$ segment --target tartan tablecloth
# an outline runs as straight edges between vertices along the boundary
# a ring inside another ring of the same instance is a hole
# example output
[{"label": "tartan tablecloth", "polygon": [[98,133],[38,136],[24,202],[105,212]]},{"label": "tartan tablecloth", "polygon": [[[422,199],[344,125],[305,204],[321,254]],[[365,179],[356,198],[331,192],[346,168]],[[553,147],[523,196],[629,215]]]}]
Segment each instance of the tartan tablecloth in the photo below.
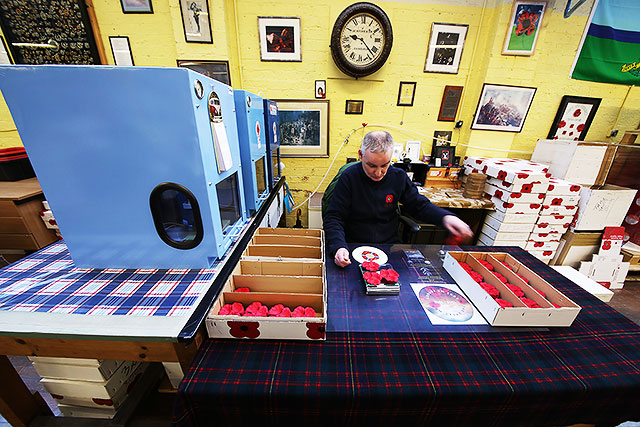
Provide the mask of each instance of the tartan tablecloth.
[{"label": "tartan tablecloth", "polygon": [[[468,250],[503,251],[513,254],[581,306],[582,310],[571,327],[523,331],[517,328],[490,333],[475,332],[457,333],[328,332],[325,342],[248,340],[206,340],[200,348],[176,395],[173,422],[178,425],[247,425],[250,421],[263,425],[402,425],[442,424],[451,425],[567,425],[575,423],[615,424],[623,421],[640,419],[640,327],[519,248],[468,248]],[[333,302],[329,291],[329,306]]]}]

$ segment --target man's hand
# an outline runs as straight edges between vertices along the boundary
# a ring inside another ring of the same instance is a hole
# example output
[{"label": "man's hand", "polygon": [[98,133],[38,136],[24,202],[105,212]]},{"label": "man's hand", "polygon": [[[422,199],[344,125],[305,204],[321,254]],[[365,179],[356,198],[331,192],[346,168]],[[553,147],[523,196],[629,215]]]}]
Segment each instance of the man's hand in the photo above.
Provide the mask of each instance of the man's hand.
[{"label": "man's hand", "polygon": [[461,241],[473,238],[473,232],[467,224],[463,221],[457,217],[453,215],[446,215],[443,219],[443,224],[446,229],[456,238]]},{"label": "man's hand", "polygon": [[351,264],[350,258],[349,255],[349,251],[345,248],[341,248],[336,251],[336,253],[334,259],[335,264],[339,266],[340,267],[344,267],[350,264]]}]

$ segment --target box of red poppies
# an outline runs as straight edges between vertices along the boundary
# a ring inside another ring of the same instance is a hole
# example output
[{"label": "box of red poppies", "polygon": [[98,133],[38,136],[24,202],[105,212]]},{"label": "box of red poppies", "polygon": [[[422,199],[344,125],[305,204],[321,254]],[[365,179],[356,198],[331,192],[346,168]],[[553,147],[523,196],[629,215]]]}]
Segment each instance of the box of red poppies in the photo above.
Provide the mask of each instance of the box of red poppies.
[{"label": "box of red poppies", "polygon": [[[261,251],[258,255],[247,250],[224,285],[219,297],[214,303],[206,319],[207,333],[212,338],[267,339],[324,340],[327,316],[325,267],[322,259],[316,259],[300,249],[305,247],[314,248],[305,240],[297,252],[293,250],[290,257],[277,256],[277,252]],[[314,231],[319,236],[320,254],[322,254],[322,230],[259,229],[253,240],[258,245],[250,245],[276,248],[291,247],[296,248],[295,241],[288,238],[304,236],[300,231]],[[277,236],[284,245],[265,244],[259,236],[264,234]]]},{"label": "box of red poppies", "polygon": [[569,327],[582,309],[562,293],[511,255],[497,252],[473,252],[451,251],[445,255],[444,267],[487,321],[493,326],[530,326],[537,327],[560,326]]}]

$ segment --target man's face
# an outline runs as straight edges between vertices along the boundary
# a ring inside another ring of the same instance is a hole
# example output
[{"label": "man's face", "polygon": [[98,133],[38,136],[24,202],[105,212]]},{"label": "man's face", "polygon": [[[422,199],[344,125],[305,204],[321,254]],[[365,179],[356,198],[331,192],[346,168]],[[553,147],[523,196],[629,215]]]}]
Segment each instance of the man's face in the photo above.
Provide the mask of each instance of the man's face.
[{"label": "man's face", "polygon": [[371,180],[378,182],[383,179],[390,165],[392,152],[390,150],[386,152],[372,152],[366,149],[364,153],[360,149],[358,153],[365,173]]}]

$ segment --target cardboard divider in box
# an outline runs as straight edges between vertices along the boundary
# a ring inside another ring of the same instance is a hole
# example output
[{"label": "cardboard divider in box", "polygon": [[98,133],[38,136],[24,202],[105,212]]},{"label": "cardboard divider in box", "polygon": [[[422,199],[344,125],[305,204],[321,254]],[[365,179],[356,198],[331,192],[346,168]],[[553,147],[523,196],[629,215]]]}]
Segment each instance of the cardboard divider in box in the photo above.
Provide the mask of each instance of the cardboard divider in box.
[{"label": "cardboard divider in box", "polygon": [[503,222],[499,220],[494,216],[488,215],[485,219],[484,226],[487,226],[498,232],[510,232],[529,233],[533,230],[534,224],[532,223],[515,223]]},{"label": "cardboard divider in box", "polygon": [[[459,252],[450,251],[446,255],[443,266],[469,298],[474,305],[492,326],[531,326],[535,327],[552,326],[570,326],[578,314],[581,308],[550,284],[510,255],[505,253]],[[502,308],[461,266],[459,262],[464,262],[483,277],[484,281],[496,287],[500,293],[501,298],[511,303],[513,307]],[[492,265],[495,271],[503,275],[508,282],[521,288],[525,297],[534,301],[542,308],[529,308],[503,283],[489,270],[478,261],[487,261]],[[546,295],[545,299],[535,289],[542,291]],[[505,267],[501,262],[506,262],[510,268]],[[551,303],[557,304],[560,308],[554,307]],[[523,280],[518,274],[524,277],[527,281]]]},{"label": "cardboard divider in box", "polygon": [[549,180],[549,186],[546,193],[547,196],[552,195],[571,195],[575,194],[579,195],[581,190],[581,185],[577,184],[567,181],[552,177]]},{"label": "cardboard divider in box", "polygon": [[317,229],[299,229],[277,228],[259,228],[243,254],[243,258],[252,257],[261,257],[281,259],[286,258],[298,258],[313,259],[324,260],[323,230]]},{"label": "cardboard divider in box", "polygon": [[574,206],[574,207],[578,205],[580,198],[580,194],[576,195],[546,195],[542,203],[543,205],[550,206]]},{"label": "cardboard divider in box", "polygon": [[481,230],[481,233],[494,240],[499,240],[522,241],[526,240],[530,237],[530,232],[526,231],[525,232],[509,231],[500,231],[496,230],[485,223]]},{"label": "cardboard divider in box", "polygon": [[513,192],[509,190],[505,190],[497,187],[488,183],[485,183],[484,190],[487,194],[491,196],[499,199],[505,202],[518,203],[542,203],[546,196],[542,193],[531,193]]},{"label": "cardboard divider in box", "polygon": [[537,214],[540,210],[542,205],[539,203],[519,203],[505,202],[498,198],[487,195],[486,194],[486,198],[492,201],[498,211],[509,214],[509,213],[516,214]]},{"label": "cardboard divider in box", "polygon": [[526,214],[521,214],[509,213],[498,211],[488,212],[487,217],[501,223],[535,224],[539,217],[538,213]]}]

